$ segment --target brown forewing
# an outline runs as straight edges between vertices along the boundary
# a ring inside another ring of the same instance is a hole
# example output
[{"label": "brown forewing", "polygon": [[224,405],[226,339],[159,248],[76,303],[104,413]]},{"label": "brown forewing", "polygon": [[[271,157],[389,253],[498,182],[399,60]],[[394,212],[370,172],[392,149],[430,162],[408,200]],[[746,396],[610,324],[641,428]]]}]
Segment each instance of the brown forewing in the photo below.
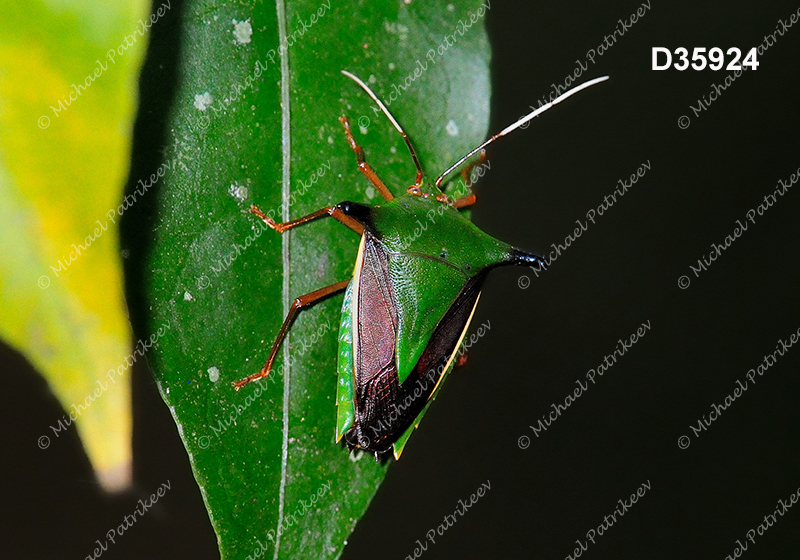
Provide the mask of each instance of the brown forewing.
[{"label": "brown forewing", "polygon": [[384,247],[369,231],[365,231],[363,250],[360,269],[356,270],[357,310],[354,327],[357,331],[354,350],[356,417],[354,426],[345,434],[348,445],[369,451],[381,453],[389,450],[393,444],[411,425],[424,407],[450,359],[469,320],[484,279],[483,274],[470,278],[437,326],[418,362],[405,381],[400,385],[398,378],[395,353],[398,319],[398,311],[389,273],[389,255]]}]

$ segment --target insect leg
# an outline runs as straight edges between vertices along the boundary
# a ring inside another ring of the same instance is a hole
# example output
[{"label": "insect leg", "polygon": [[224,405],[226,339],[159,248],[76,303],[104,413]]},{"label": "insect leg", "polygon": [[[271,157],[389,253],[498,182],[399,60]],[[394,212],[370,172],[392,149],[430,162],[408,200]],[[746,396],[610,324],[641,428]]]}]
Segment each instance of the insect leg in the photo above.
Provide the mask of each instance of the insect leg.
[{"label": "insect leg", "polygon": [[271,218],[264,214],[260,209],[253,205],[250,209],[251,213],[255,214],[265,222],[270,227],[280,233],[282,233],[291,228],[319,218],[329,216],[334,218],[360,235],[363,235],[363,226],[355,220],[345,214],[337,206],[329,206],[307,215],[288,222],[277,223]]},{"label": "insect leg", "polygon": [[471,162],[462,169],[462,183],[466,188],[469,194],[464,195],[455,200],[453,204],[454,208],[461,208],[472,205],[476,202],[476,198],[474,194],[472,194],[471,187],[474,182],[470,180],[470,173],[475,167],[483,163],[486,159],[486,154],[485,150],[482,150],[479,157],[475,160]]},{"label": "insect leg", "polygon": [[473,193],[468,195],[464,196],[457,199],[453,202],[453,207],[457,209],[469,206],[476,202],[476,197]]},{"label": "insect leg", "polygon": [[[469,206],[476,202],[476,197],[471,191],[471,186],[473,182],[469,180],[469,175],[472,169],[485,161],[486,157],[485,151],[482,151],[479,158],[465,166],[462,170],[462,181],[459,187],[463,186],[466,190],[468,194],[463,195],[451,202],[449,197],[446,195],[439,195],[444,197],[444,202],[450,204],[456,209],[457,209]],[[441,200],[437,196],[437,200]],[[457,192],[452,194],[458,194]]]},{"label": "insect leg", "polygon": [[345,115],[338,119],[343,124],[348,141],[352,150],[355,152],[359,169],[370,181],[378,190],[387,201],[391,201],[394,197],[365,160],[363,149],[356,142],[351,132],[349,121]]},{"label": "insect leg", "polygon": [[469,163],[462,171],[462,176],[467,183],[472,184],[468,178],[469,174],[473,168],[484,163],[487,159],[485,150],[481,150],[479,157],[475,160]]},{"label": "insect leg", "polygon": [[369,87],[369,86],[356,76],[348,71],[342,70],[342,74],[352,79],[364,89],[380,108],[403,138],[410,152],[413,161],[416,167],[417,171],[414,187],[419,187],[422,183],[423,177],[423,173],[414,149],[407,135],[388,109],[373,91]]},{"label": "insect leg", "polygon": [[278,350],[296,315],[300,310],[312,304],[333,294],[346,289],[351,280],[347,280],[331,285],[299,297],[294,300],[290,309],[273,345],[267,361],[259,373],[253,374],[242,380],[233,383],[236,390],[250,382],[266,377],[270,372]]}]

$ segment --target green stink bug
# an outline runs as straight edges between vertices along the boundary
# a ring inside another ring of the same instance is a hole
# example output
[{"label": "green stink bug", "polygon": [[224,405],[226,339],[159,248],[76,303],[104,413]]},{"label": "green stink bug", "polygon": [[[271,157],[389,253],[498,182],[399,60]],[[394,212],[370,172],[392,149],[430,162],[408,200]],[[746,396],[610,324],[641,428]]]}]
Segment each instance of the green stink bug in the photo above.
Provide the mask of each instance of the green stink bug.
[{"label": "green stink bug", "polygon": [[[268,375],[279,348],[298,311],[329,295],[345,290],[339,339],[336,442],[344,437],[348,448],[372,452],[377,459],[392,448],[397,459],[452,366],[475,310],[484,279],[492,268],[509,265],[547,266],[544,258],[515,248],[484,233],[457,210],[475,202],[475,195],[466,194],[452,201],[439,187],[447,176],[495,140],[521,126],[563,99],[608,77],[596,78],[568,91],[490,138],[446,170],[430,185],[424,182],[424,175],[409,138],[379,98],[361,79],[345,71],[341,72],[357,82],[377,104],[404,139],[417,170],[416,179],[403,195],[395,198],[365,160],[362,148],[355,141],[346,115],[340,118],[360,170],[387,201],[383,204],[371,206],[345,201],[285,223],[276,223],[253,205],[250,210],[279,233],[324,216],[331,216],[362,236],[352,278],[296,298],[277,336],[263,370],[233,384],[236,389]],[[413,224],[425,216],[433,222],[437,233],[422,234]]]}]

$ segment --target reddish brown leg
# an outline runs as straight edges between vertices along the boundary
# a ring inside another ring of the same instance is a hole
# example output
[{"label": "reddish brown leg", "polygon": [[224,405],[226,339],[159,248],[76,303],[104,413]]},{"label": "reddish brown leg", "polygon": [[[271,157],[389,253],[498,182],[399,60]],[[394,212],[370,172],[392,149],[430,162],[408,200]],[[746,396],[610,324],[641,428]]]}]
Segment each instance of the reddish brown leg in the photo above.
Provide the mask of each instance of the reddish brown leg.
[{"label": "reddish brown leg", "polygon": [[267,361],[259,373],[253,374],[242,380],[233,383],[236,390],[250,382],[266,377],[270,372],[278,350],[298,311],[312,304],[333,294],[343,290],[348,286],[351,280],[346,280],[299,297],[295,299],[273,345]]},{"label": "reddish brown leg", "polygon": [[486,152],[482,151],[480,155],[477,159],[465,166],[462,172],[462,177],[465,183],[471,183],[469,179],[469,174],[473,168],[482,163],[486,160]]},{"label": "reddish brown leg", "polygon": [[476,202],[476,197],[474,194],[470,194],[460,198],[453,202],[453,207],[457,209],[469,206]]},{"label": "reddish brown leg", "polygon": [[307,215],[288,222],[281,223],[277,223],[271,218],[266,215],[254,205],[249,210],[263,220],[268,226],[280,233],[282,233],[291,228],[319,218],[329,216],[334,218],[360,235],[363,235],[364,230],[362,225],[352,218],[344,214],[340,209],[335,206],[326,207]]},{"label": "reddish brown leg", "polygon": [[355,152],[359,169],[370,181],[378,190],[387,201],[391,201],[394,197],[365,160],[363,149],[357,144],[351,132],[348,118],[343,116],[338,119],[343,124],[348,141],[352,150]]},{"label": "reddish brown leg", "polygon": [[[471,192],[471,182],[469,178],[469,174],[473,168],[485,161],[486,157],[485,151],[483,151],[477,159],[463,168],[461,173],[462,175],[463,183]],[[477,201],[475,195],[471,193],[458,198],[453,204],[454,208],[462,208],[473,204]]]}]

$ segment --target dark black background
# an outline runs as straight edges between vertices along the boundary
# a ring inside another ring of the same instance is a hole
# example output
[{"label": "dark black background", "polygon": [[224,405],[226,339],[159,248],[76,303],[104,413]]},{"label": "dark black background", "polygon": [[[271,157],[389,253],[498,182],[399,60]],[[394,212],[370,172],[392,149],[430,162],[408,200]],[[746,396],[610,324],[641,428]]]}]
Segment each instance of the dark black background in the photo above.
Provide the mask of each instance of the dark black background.
[{"label": "dark black background", "polygon": [[[420,556],[426,558],[565,558],[617,505],[648,480],[652,489],[584,553],[585,558],[723,558],[800,486],[799,348],[792,348],[698,438],[688,429],[733,391],[736,382],[800,327],[798,240],[799,186],[792,188],[697,278],[688,268],[734,231],[735,223],[800,168],[797,55],[800,50],[800,23],[760,56],[758,71],[745,73],[698,117],[688,108],[724,81],[726,71],[651,71],[651,47],[756,47],[800,6],[787,2],[651,2],[651,8],[582,77],[609,75],[612,79],[564,103],[489,149],[490,170],[476,188],[475,222],[489,233],[523,248],[545,252],[572,232],[574,224],[644,162],[651,162],[648,172],[540,276],[521,269],[500,269],[488,279],[473,325],[490,322],[491,330],[471,349],[468,366],[456,370],[398,464],[394,465],[346,548],[343,558],[403,558],[487,479],[492,489]],[[2,439],[8,452],[1,466],[4,557],[82,558],[93,551],[90,535],[101,535],[167,478],[175,488],[103,558],[216,558],[216,541],[172,419],[147,371],[134,368],[134,491],[111,499],[101,495],[73,429],[43,452],[34,442],[63,411],[24,358],[3,346]],[[513,122],[575,69],[640,3],[494,2],[486,16],[493,57],[492,131]],[[574,384],[646,320],[653,328],[538,438],[529,427],[576,388]],[[795,558],[800,554],[799,505],[750,544],[743,558]],[[688,450],[677,446],[681,435],[691,436]],[[683,274],[692,280],[687,290],[677,284]],[[523,434],[532,440],[526,450],[517,445]],[[691,117],[688,129],[677,126],[682,115]],[[526,290],[518,287],[522,274],[531,280]],[[146,123],[139,122],[136,135],[146,135]],[[171,23],[153,32],[169,35]]]}]

